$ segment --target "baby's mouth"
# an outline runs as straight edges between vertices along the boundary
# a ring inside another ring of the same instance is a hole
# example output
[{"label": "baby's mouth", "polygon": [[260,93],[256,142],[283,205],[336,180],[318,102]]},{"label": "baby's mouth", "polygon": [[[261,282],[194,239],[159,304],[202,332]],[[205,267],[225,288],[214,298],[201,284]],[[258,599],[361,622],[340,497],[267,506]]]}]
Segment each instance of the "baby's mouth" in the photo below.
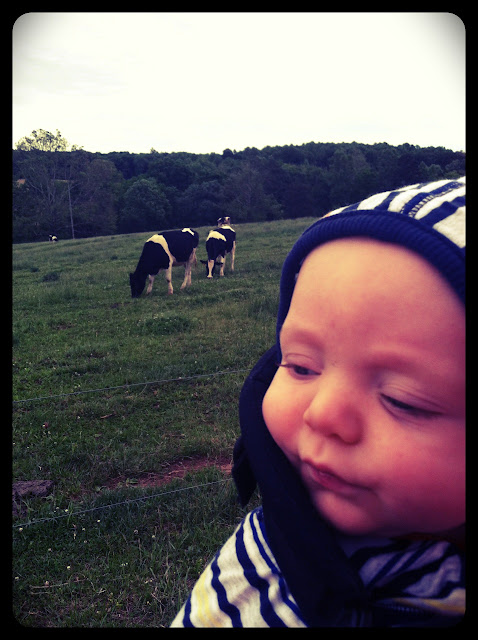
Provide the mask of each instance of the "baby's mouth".
[{"label": "baby's mouth", "polygon": [[302,462],[302,476],[307,485],[312,489],[323,489],[341,494],[347,494],[361,488],[357,485],[349,482],[337,474],[331,471],[328,467],[321,465],[314,465],[309,462]]}]

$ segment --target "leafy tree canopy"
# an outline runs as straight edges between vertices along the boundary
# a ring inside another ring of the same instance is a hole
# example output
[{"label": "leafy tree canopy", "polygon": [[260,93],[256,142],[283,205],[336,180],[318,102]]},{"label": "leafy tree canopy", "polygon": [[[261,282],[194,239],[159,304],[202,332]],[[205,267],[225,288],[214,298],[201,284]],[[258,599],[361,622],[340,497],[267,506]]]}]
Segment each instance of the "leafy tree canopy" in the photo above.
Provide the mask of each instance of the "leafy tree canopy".
[{"label": "leafy tree canopy", "polygon": [[90,153],[75,145],[70,146],[57,129],[55,134],[39,129],[18,141],[13,152],[13,242],[45,240],[51,232],[62,238],[132,232],[152,232],[174,227],[215,225],[217,218],[229,214],[234,223],[322,215],[334,208],[355,202],[377,192],[401,187],[409,184],[465,175],[466,154],[439,147],[423,148],[409,144],[394,146],[383,143],[378,144],[309,142],[305,144],[235,150],[225,149],[222,154],[164,153],[153,149],[148,153],[133,154],[128,152]]}]

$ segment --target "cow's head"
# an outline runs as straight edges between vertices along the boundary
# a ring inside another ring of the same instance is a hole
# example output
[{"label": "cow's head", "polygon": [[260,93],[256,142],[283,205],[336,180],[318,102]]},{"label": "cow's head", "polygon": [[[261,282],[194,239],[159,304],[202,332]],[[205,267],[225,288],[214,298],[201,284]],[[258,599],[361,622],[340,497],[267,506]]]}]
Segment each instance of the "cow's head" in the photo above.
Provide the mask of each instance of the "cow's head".
[{"label": "cow's head", "polygon": [[216,266],[221,267],[225,259],[221,256],[217,256],[219,257],[213,262],[211,272],[209,266],[209,262],[206,260],[199,260],[202,264],[206,265],[206,276],[211,278],[214,274],[215,268]]},{"label": "cow's head", "polygon": [[217,226],[230,225],[231,223],[230,217],[228,216],[226,217],[222,217],[218,218],[217,222]]},{"label": "cow's head", "polygon": [[144,289],[146,278],[143,278],[136,273],[130,273],[129,276],[131,291],[131,296],[134,298],[139,297],[142,293]]}]

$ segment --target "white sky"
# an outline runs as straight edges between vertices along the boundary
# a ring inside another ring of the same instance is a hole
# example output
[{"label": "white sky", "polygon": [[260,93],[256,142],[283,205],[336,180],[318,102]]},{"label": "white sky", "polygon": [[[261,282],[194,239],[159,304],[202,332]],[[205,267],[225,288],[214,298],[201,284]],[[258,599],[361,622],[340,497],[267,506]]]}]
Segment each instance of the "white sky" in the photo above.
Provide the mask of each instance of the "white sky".
[{"label": "white sky", "polygon": [[13,100],[12,145],[36,129],[59,130],[66,140],[89,151],[172,152],[206,153],[312,142],[385,142],[396,145],[406,142],[423,146],[442,146],[455,150],[465,150],[465,25],[452,13],[348,13],[118,13],[24,13],[13,25]]}]

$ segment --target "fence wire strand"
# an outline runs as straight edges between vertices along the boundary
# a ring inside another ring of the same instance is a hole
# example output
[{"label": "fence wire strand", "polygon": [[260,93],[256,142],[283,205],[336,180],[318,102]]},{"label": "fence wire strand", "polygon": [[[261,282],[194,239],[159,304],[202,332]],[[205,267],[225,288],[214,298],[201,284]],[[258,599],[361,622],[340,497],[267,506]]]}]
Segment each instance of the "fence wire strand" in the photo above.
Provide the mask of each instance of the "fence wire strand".
[{"label": "fence wire strand", "polygon": [[[128,388],[138,386],[144,386],[174,382],[187,381],[195,379],[238,373],[247,373],[250,369],[238,369],[188,376],[181,376],[173,378],[134,383],[129,383],[122,385],[92,389],[46,396],[42,396],[18,400],[12,400],[13,404],[17,404],[42,400],[47,400],[78,395],[103,391],[109,391]],[[175,493],[201,488],[231,481],[231,477],[208,483],[176,489],[146,496],[108,504],[73,512],[67,512],[46,518],[41,518],[23,523],[18,523],[12,524],[13,528],[18,529],[33,525],[65,518],[73,517],[100,510],[153,499],[158,498]]]},{"label": "fence wire strand", "polygon": [[180,492],[196,489],[223,483],[230,482],[232,478],[228,477],[215,481],[192,486],[169,490],[160,493],[143,496],[136,498],[108,504],[77,511],[71,512],[68,511],[64,513],[49,517],[41,518],[23,523],[18,523],[12,524],[13,528],[18,529],[33,525],[57,520],[65,518],[70,518],[96,511],[149,500]]},{"label": "fence wire strand", "polygon": [[121,385],[94,389],[82,390],[46,396],[42,396],[17,400],[12,400],[13,404],[17,404],[37,401],[55,399],[59,398],[98,392],[105,391],[110,391],[138,386],[145,386],[157,384],[161,384],[171,382],[187,381],[196,379],[231,374],[249,372],[249,369],[239,369],[235,370],[232,370],[216,372],[204,374],[198,374],[190,376],[181,376],[174,378],[165,379],[133,383],[128,383]]}]

